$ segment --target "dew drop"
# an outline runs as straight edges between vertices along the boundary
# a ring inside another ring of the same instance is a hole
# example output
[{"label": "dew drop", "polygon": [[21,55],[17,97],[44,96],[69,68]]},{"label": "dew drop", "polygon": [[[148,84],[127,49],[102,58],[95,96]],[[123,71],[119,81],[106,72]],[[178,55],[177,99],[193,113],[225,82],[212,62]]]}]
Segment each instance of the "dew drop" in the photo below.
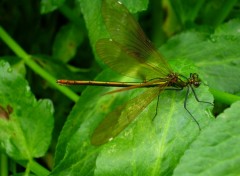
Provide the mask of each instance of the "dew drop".
[{"label": "dew drop", "polygon": [[46,104],[46,108],[48,108],[52,114],[54,111],[52,104],[52,102],[51,101],[47,101]]},{"label": "dew drop", "polygon": [[214,43],[216,42],[216,38],[212,36],[210,36],[210,41]]},{"label": "dew drop", "polygon": [[26,86],[26,90],[29,91],[30,91],[30,86]]},{"label": "dew drop", "polygon": [[26,88],[25,95],[28,97],[32,96],[31,95],[30,87],[28,85]]},{"label": "dew drop", "polygon": [[117,2],[122,5],[122,2],[118,1]]},{"label": "dew drop", "polygon": [[8,73],[11,73],[13,71],[11,67],[10,66],[7,70]]}]

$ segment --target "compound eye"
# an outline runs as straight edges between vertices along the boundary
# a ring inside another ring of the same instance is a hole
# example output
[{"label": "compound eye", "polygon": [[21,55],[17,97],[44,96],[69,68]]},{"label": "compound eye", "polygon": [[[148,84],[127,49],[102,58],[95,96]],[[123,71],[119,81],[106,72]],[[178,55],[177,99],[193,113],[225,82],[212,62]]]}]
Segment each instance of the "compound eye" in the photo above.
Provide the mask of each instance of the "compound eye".
[{"label": "compound eye", "polygon": [[197,87],[196,88],[200,86],[201,82],[196,81],[196,83],[195,81],[193,85],[195,86],[193,87]]}]

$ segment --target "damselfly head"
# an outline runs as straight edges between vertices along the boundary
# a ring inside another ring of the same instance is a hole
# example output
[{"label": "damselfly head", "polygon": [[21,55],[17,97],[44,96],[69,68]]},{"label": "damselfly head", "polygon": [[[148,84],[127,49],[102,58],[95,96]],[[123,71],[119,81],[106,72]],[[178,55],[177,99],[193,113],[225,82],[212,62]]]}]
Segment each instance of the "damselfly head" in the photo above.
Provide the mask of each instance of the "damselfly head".
[{"label": "damselfly head", "polygon": [[201,82],[201,81],[197,73],[191,73],[190,76],[189,80],[189,84],[190,84],[197,88],[198,87],[200,86]]}]

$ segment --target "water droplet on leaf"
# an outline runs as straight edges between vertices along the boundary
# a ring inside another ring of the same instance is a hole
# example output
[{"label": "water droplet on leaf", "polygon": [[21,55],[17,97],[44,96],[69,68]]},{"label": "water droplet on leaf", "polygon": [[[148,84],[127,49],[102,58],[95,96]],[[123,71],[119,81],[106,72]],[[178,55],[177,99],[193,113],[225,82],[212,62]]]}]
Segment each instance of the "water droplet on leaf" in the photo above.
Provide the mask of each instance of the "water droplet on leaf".
[{"label": "water droplet on leaf", "polygon": [[10,66],[7,70],[8,73],[11,73],[13,70]]},{"label": "water droplet on leaf", "polygon": [[216,38],[217,37],[211,36],[210,37],[210,41],[214,43],[217,41]]},{"label": "water droplet on leaf", "polygon": [[28,85],[26,88],[25,94],[27,97],[31,96],[31,94],[30,87]]}]

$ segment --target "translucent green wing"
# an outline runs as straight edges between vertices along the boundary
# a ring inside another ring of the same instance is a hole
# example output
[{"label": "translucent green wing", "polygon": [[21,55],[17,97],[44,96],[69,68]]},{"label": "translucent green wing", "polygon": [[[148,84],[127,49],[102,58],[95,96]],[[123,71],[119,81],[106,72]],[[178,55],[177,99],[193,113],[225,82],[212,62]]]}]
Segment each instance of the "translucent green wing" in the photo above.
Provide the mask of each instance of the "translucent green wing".
[{"label": "translucent green wing", "polygon": [[101,145],[107,142],[116,136],[130,124],[143,110],[147,107],[149,103],[153,101],[156,96],[164,89],[162,88],[157,87],[155,88],[149,88],[144,92],[133,99],[118,107],[107,115],[105,118],[95,130],[93,134],[91,139],[91,143],[94,145]]},{"label": "translucent green wing", "polygon": [[[120,53],[115,54],[109,50],[112,50],[109,46],[111,42],[101,41],[97,42],[96,47],[97,52],[102,60],[110,66],[114,70],[122,74],[132,77],[136,78],[143,77],[147,80],[158,77],[165,77],[171,72],[171,68],[160,54],[156,50],[148,39],[139,25],[126,8],[122,4],[117,1],[113,0],[103,0],[102,5],[102,13],[105,24],[107,29],[110,34],[111,38],[109,41],[113,41],[118,48],[113,48]],[[147,75],[146,72],[137,69],[135,72],[128,73],[128,70],[131,70],[132,67],[135,68],[141,64],[152,73]],[[123,70],[119,65],[122,65],[124,62],[126,67],[129,67]],[[108,47],[104,48],[105,43]],[[128,57],[119,57],[124,55]],[[104,57],[104,53],[108,55]],[[127,63],[132,64],[127,66]],[[119,52],[125,52],[123,54]]]},{"label": "translucent green wing", "polygon": [[136,78],[144,80],[149,80],[153,78],[160,77],[159,72],[157,69],[152,69],[154,68],[147,65],[143,62],[142,63],[125,52],[125,51],[116,41],[109,39],[102,39],[98,41],[96,47],[97,45],[96,50],[100,58],[111,68],[121,74],[134,78]]}]

